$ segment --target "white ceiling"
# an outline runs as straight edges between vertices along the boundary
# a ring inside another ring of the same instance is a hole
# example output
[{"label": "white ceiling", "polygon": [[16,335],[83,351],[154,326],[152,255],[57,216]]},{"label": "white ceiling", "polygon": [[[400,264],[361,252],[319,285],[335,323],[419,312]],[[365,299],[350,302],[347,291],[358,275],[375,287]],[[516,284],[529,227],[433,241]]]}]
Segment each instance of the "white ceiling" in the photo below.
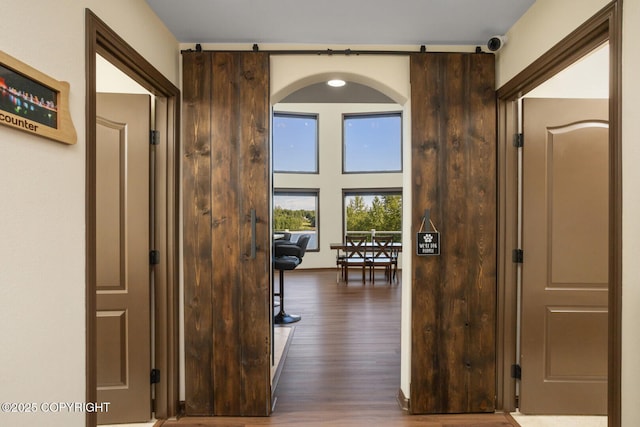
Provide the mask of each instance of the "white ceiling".
[{"label": "white ceiling", "polygon": [[283,0],[145,0],[181,43],[246,43],[360,45],[484,45],[491,36],[504,34],[533,4],[533,0]]}]

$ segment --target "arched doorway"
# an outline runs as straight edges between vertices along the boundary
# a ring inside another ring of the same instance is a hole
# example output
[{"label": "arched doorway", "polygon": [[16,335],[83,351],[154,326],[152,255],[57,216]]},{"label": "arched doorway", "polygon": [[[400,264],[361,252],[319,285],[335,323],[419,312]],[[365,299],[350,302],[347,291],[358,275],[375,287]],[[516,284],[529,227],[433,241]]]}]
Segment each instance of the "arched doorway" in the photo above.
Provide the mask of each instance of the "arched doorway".
[{"label": "arched doorway", "polygon": [[[365,112],[383,112],[396,111],[402,115],[402,172],[398,174],[351,174],[343,181],[342,166],[342,111],[327,106],[326,99],[319,105],[328,117],[334,117],[328,129],[320,131],[321,139],[328,131],[333,133],[327,138],[331,141],[333,154],[325,156],[325,161],[334,163],[329,181],[324,183],[320,193],[325,198],[324,205],[335,207],[332,211],[326,207],[322,207],[322,222],[335,225],[331,228],[325,227],[323,242],[342,241],[342,188],[402,188],[403,214],[402,240],[409,246],[411,241],[411,124],[409,55],[359,55],[355,56],[335,55],[289,55],[283,54],[271,54],[270,65],[270,82],[271,104],[283,110],[290,110],[290,103],[281,103],[286,99],[307,90],[306,97],[313,93],[313,86],[325,85],[328,80],[338,78],[368,88],[370,95],[364,95],[369,101],[343,103],[349,99],[341,98],[341,106],[350,105],[344,113]],[[401,339],[401,364],[400,395],[409,396],[410,350],[411,329],[410,322],[411,311],[410,304],[411,298],[410,275],[405,273],[402,290]],[[316,256],[317,261],[305,259],[305,264],[320,267],[330,267],[335,265],[335,253],[326,248],[323,253]],[[404,272],[411,272],[411,256],[402,256],[401,267]],[[280,186],[288,186],[287,181],[280,181]],[[321,166],[322,171],[327,170],[326,164]],[[308,108],[308,101],[302,108]]]}]

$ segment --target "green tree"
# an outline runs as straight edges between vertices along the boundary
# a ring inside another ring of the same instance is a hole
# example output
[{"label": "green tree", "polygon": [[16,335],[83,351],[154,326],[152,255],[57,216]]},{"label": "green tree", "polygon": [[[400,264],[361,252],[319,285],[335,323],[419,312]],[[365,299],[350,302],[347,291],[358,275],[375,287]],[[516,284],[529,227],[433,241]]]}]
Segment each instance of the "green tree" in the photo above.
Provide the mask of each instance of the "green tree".
[{"label": "green tree", "polygon": [[309,210],[295,210],[285,209],[279,206],[275,206],[273,214],[273,226],[275,230],[282,230],[286,229],[295,231],[316,229],[316,218],[315,211]]},{"label": "green tree", "polygon": [[389,195],[383,196],[384,214],[384,220],[382,230],[401,230],[402,224],[402,201],[400,195]]},{"label": "green tree", "polygon": [[372,227],[369,226],[368,210],[365,204],[363,196],[355,196],[349,203],[346,208],[347,222],[347,229],[351,231],[363,231],[368,230]]},{"label": "green tree", "polygon": [[352,231],[368,231],[372,229],[383,231],[400,231],[402,226],[402,199],[400,195],[392,195],[374,196],[370,208],[366,205],[362,196],[355,195],[349,202],[346,208],[347,220],[347,230]]},{"label": "green tree", "polygon": [[377,196],[375,196],[372,203],[369,213],[371,228],[378,230],[390,230],[385,227],[386,217],[386,211],[384,203],[384,199],[381,199]]}]

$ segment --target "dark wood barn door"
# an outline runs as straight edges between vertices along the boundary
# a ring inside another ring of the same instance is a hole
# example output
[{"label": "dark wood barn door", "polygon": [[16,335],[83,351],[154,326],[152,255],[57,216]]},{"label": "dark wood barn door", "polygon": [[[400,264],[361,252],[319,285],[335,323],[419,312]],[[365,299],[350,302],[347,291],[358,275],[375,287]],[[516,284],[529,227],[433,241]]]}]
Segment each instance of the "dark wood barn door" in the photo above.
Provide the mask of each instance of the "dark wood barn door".
[{"label": "dark wood barn door", "polygon": [[213,415],[256,416],[269,414],[271,401],[270,380],[270,335],[269,140],[269,56],[263,53],[187,52],[183,55],[184,169],[184,263],[186,378],[186,415]]},{"label": "dark wood barn door", "polygon": [[413,413],[444,413],[491,412],[495,410],[496,380],[496,181],[496,108],[494,55],[485,54],[428,53],[411,55],[412,140],[412,249],[416,246],[416,233],[419,229],[425,209],[429,209],[434,223],[440,232],[440,256],[419,256],[412,250],[412,341],[410,406]]}]

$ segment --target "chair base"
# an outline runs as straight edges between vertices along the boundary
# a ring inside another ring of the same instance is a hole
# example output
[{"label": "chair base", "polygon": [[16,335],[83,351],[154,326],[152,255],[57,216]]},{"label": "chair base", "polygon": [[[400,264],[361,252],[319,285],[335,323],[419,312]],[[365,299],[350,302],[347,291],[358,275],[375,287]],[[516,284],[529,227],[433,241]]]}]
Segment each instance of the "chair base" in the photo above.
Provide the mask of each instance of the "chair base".
[{"label": "chair base", "polygon": [[290,315],[282,311],[275,316],[274,317],[274,323],[277,324],[288,324],[297,322],[301,320],[301,316],[297,315]]}]

